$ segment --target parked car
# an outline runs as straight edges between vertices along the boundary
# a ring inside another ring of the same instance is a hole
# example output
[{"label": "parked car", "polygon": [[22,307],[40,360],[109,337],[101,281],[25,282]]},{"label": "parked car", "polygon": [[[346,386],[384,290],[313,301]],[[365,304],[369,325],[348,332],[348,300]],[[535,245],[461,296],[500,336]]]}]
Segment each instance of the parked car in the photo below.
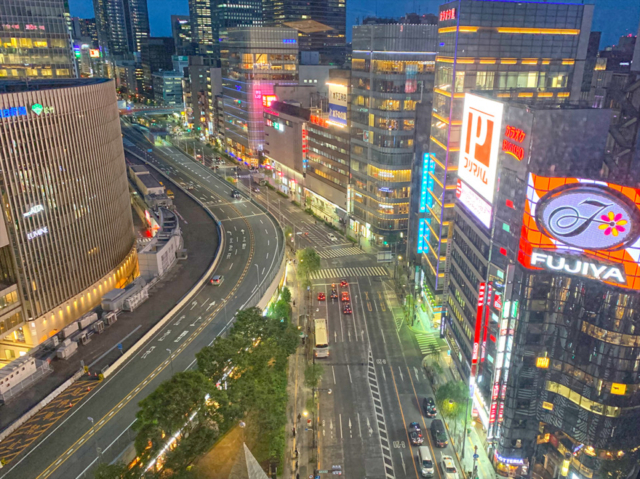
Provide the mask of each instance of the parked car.
[{"label": "parked car", "polygon": [[221,285],[222,284],[224,280],[224,276],[220,275],[215,275],[211,278],[210,282],[212,285],[217,286]]},{"label": "parked car", "polygon": [[422,403],[422,408],[425,416],[429,418],[432,418],[436,416],[437,412],[437,410],[435,402],[433,398],[431,397],[424,397]]},{"label": "parked car", "polygon": [[436,447],[443,448],[448,445],[448,441],[444,426],[440,419],[434,419],[431,423],[430,427],[432,436]]},{"label": "parked car", "polygon": [[452,457],[444,455],[442,457],[442,470],[444,474],[444,479],[460,479]]}]

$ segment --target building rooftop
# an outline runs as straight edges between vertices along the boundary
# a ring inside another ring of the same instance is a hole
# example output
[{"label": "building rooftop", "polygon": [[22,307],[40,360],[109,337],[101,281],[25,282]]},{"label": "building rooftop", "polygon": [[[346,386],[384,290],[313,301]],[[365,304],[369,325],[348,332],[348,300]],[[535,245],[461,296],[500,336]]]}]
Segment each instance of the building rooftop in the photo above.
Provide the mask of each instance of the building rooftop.
[{"label": "building rooftop", "polygon": [[146,166],[142,165],[130,165],[130,168],[134,173],[139,174],[148,174],[149,172],[148,168]]},{"label": "building rooftop", "polygon": [[164,186],[156,179],[156,178],[149,174],[145,174],[147,175],[139,175],[138,177],[141,182],[148,188],[156,188]]},{"label": "building rooftop", "polygon": [[0,81],[0,93],[10,93],[17,92],[36,91],[74,87],[85,86],[107,82],[113,80],[104,78],[88,78],[84,79],[66,79],[34,80],[18,80]]}]

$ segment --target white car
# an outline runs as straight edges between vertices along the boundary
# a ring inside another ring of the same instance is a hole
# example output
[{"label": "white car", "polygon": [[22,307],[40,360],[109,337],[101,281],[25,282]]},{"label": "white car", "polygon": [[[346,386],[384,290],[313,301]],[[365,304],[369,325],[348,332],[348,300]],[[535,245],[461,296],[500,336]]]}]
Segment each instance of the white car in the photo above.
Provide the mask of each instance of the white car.
[{"label": "white car", "polygon": [[333,234],[332,233],[328,234],[328,237],[331,241],[336,242],[338,241],[337,237]]},{"label": "white car", "polygon": [[442,457],[442,468],[444,475],[444,479],[460,479],[452,457],[444,455]]}]

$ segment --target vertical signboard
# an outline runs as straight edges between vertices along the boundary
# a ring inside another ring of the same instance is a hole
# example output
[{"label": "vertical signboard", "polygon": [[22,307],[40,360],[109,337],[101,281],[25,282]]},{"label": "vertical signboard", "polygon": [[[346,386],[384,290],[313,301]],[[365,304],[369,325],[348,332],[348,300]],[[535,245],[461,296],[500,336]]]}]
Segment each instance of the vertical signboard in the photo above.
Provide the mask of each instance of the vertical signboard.
[{"label": "vertical signboard", "polygon": [[470,94],[466,94],[463,113],[463,122],[461,134],[458,174],[461,179],[492,205],[494,195],[495,181],[500,144],[501,128],[503,113],[503,104],[498,102]]},{"label": "vertical signboard", "polygon": [[329,84],[329,120],[334,123],[343,126],[347,126],[347,86],[335,84]]},{"label": "vertical signboard", "polygon": [[483,309],[485,298],[485,291],[486,285],[483,281],[479,286],[479,292],[477,306],[477,311],[475,327],[472,357],[472,369],[471,376],[475,377],[478,360],[483,316]]}]

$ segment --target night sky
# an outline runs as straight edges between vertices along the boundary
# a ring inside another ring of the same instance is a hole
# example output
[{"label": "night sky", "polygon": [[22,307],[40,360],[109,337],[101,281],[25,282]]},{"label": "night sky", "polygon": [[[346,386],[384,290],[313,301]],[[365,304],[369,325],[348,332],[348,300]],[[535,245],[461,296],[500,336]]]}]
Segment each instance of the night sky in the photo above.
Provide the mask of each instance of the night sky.
[{"label": "night sky", "polygon": [[[637,34],[640,17],[640,2],[636,0],[590,0],[586,2],[596,4],[592,30],[603,32],[600,48],[617,43],[619,36],[630,33]],[[362,18],[371,15],[376,15],[384,17],[399,17],[408,12],[429,13],[436,13],[442,0],[347,0],[347,19],[348,25],[353,25],[358,17]],[[188,0],[148,0],[152,36],[171,36],[170,14],[188,14]],[[92,0],[69,0],[72,15],[84,18],[94,17]],[[352,36],[349,29],[348,37]]]}]

